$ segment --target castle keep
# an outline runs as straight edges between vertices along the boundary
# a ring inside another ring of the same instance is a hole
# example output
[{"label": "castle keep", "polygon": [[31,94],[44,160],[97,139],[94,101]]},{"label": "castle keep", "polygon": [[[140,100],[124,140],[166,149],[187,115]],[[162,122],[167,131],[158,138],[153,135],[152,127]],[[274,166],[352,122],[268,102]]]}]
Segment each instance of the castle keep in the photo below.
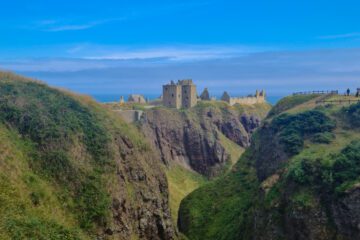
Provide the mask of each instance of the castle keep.
[{"label": "castle keep", "polygon": [[180,80],[176,83],[173,81],[170,82],[170,84],[163,85],[163,102],[164,106],[178,109],[181,108],[190,108],[196,105],[197,101],[197,96],[196,87],[191,79],[187,80]]},{"label": "castle keep", "polygon": [[257,89],[256,92],[254,96],[252,95],[245,97],[230,97],[230,95],[226,92],[224,92],[221,98],[221,100],[226,102],[231,105],[239,104],[252,105],[258,103],[264,103],[265,101],[265,91],[263,90],[260,91],[260,93]]}]

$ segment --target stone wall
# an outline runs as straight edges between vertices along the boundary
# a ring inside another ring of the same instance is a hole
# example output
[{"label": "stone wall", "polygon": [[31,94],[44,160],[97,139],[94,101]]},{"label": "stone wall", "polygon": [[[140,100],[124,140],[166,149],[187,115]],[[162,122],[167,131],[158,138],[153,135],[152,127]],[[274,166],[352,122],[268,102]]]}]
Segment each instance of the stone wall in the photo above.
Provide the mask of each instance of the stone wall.
[{"label": "stone wall", "polygon": [[258,97],[248,97],[234,98],[230,98],[229,103],[230,105],[241,104],[247,105],[251,105],[259,103],[264,103],[265,101],[265,97],[260,96]]},{"label": "stone wall", "polygon": [[132,123],[140,120],[143,114],[143,111],[139,110],[116,110],[115,112],[119,114],[125,122],[130,123]]}]

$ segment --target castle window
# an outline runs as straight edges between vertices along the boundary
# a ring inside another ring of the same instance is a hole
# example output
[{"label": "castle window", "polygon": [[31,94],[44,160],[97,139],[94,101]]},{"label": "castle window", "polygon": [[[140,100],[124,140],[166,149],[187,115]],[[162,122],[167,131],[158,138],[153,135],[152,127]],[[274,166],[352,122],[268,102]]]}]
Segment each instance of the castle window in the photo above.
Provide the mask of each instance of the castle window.
[{"label": "castle window", "polygon": [[172,94],[172,98],[174,98],[174,94]]}]

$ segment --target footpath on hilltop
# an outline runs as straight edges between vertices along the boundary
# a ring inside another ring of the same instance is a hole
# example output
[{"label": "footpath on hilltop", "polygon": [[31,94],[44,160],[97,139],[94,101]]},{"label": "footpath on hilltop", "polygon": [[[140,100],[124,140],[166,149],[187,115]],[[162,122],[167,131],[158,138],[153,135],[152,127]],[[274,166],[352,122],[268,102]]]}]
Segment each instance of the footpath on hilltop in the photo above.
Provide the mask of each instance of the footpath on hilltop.
[{"label": "footpath on hilltop", "polygon": [[312,94],[286,97],[273,107],[263,124],[253,136],[251,145],[228,174],[194,191],[181,202],[178,221],[180,230],[190,239],[212,239],[216,240],[247,239],[356,239],[360,238],[360,135],[360,103],[351,104],[352,100],[359,102],[357,98],[349,96]]}]

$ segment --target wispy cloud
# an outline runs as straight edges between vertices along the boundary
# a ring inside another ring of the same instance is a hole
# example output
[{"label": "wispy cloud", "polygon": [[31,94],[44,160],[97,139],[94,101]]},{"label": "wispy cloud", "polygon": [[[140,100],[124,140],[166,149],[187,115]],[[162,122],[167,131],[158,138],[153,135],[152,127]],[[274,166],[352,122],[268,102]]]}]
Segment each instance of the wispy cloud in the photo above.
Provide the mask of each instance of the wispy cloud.
[{"label": "wispy cloud", "polygon": [[[91,51],[84,49],[83,58],[97,60],[119,60],[142,59],[150,59],[161,58],[173,61],[193,61],[213,59],[222,59],[242,56],[251,53],[271,50],[273,49],[254,46],[243,46],[239,45],[235,46],[209,45],[180,45],[178,46],[169,46],[161,47],[128,49],[119,47],[110,47],[106,46],[104,50],[102,47],[91,46]],[[90,54],[85,52],[92,52]]]},{"label": "wispy cloud", "polygon": [[31,29],[36,29],[41,31],[52,32],[73,31],[84,30],[96,27],[97,26],[117,21],[122,21],[126,19],[126,17],[122,17],[118,18],[102,19],[98,20],[85,22],[87,21],[80,22],[82,21],[68,20],[54,20],[48,19],[35,22],[30,28]]},{"label": "wispy cloud", "polygon": [[333,35],[321,36],[317,38],[321,39],[340,39],[355,38],[360,37],[360,32],[353,32],[351,33],[347,33],[343,34]]},{"label": "wispy cloud", "polygon": [[109,60],[103,59],[37,59],[5,61],[0,61],[0,68],[11,70],[41,79],[53,85],[59,86],[86,93],[129,93],[133,92],[154,93],[160,93],[162,84],[172,79],[193,78],[198,85],[199,92],[203,87],[209,87],[212,93],[220,93],[226,89],[233,94],[242,93],[250,93],[255,89],[265,88],[271,95],[280,95],[302,90],[335,89],[343,90],[347,88],[356,89],[360,78],[360,49],[353,48],[351,49],[344,49],[297,51],[274,51],[249,53],[230,58],[222,58],[200,59],[196,61],[173,61],[166,58],[156,60],[144,59],[113,59]]}]

